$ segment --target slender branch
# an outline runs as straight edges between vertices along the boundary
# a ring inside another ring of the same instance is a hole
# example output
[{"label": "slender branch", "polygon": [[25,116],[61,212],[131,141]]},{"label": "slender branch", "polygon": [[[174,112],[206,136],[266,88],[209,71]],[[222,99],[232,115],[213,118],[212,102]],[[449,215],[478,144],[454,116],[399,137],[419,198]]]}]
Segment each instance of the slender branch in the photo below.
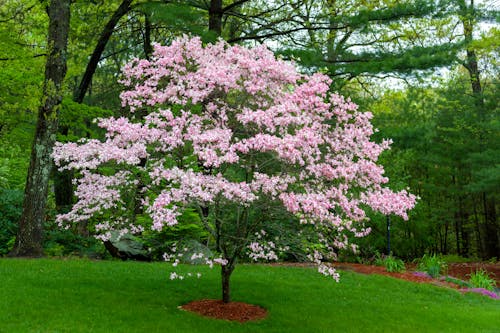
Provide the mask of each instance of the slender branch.
[{"label": "slender branch", "polygon": [[[20,58],[0,58],[0,61],[10,61],[17,60]],[[41,53],[43,54],[36,54],[32,56],[34,58],[46,56],[48,55],[45,53]]]},{"label": "slender branch", "polygon": [[236,1],[231,4],[226,6],[227,7],[223,7],[222,11],[225,12],[230,11],[231,9],[243,4],[250,1],[251,0],[238,0],[240,1]]}]

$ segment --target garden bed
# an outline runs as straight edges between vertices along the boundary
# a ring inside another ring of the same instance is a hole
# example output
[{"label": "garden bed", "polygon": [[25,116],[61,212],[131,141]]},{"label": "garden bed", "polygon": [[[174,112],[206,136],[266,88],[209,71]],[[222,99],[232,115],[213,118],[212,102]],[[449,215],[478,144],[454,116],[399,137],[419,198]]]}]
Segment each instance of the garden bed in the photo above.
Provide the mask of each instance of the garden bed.
[{"label": "garden bed", "polygon": [[[415,265],[409,264],[405,272],[387,272],[385,268],[386,267],[353,263],[339,263],[334,266],[341,270],[348,270],[366,274],[377,274],[389,276],[396,278],[418,283],[427,283],[459,289],[464,288],[460,284],[445,280],[441,278],[434,278],[418,273]],[[493,264],[491,263],[449,263],[445,274],[450,277],[465,281],[469,279],[471,273],[481,269],[485,270],[496,282],[497,287],[500,287],[500,263]]]}]

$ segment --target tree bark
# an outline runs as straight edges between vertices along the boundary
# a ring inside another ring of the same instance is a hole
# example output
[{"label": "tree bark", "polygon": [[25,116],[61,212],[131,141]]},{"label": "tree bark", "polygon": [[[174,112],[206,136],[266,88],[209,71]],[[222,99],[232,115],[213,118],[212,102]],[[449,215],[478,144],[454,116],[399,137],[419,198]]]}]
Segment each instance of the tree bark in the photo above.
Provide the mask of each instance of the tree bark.
[{"label": "tree bark", "polygon": [[499,258],[500,256],[500,245],[499,226],[498,219],[496,213],[495,201],[494,197],[490,197],[484,192],[482,192],[483,197],[482,197],[484,209],[484,219],[485,231],[484,235],[485,249],[485,254],[484,259],[489,259],[494,257]]},{"label": "tree bark", "polygon": [[62,98],[62,85],[67,69],[66,61],[70,14],[70,6],[71,0],[51,0],[47,8],[49,19],[48,39],[49,52],[46,63],[42,99],[38,112],[37,125],[30,158],[30,162],[24,195],[23,210],[19,223],[19,228],[14,247],[10,254],[12,256],[38,257],[43,255],[43,224],[45,220],[45,213],[50,173],[52,166],[51,153],[56,137],[59,114]]},{"label": "tree bark", "polygon": [[[78,87],[74,92],[72,100],[78,103],[82,103],[91,83],[94,74],[106,46],[118,22],[124,15],[130,11],[133,0],[123,0],[103,29],[98,40],[95,48],[87,64],[85,72]],[[57,170],[54,173],[54,189],[56,201],[56,208],[58,213],[65,213],[73,204],[74,199],[73,182],[72,184],[73,174],[71,171],[65,171],[61,172]],[[68,128],[64,127],[61,131],[67,134]]]},{"label": "tree bark", "polygon": [[209,31],[213,31],[218,35],[216,36],[221,36],[222,30],[222,21],[223,13],[222,0],[211,0],[210,2],[209,13]]},{"label": "tree bark", "polygon": [[[468,70],[472,92],[479,120],[482,126],[486,121],[486,117],[484,97],[480,77],[477,55],[473,47],[470,45],[473,40],[474,18],[474,1],[470,0],[469,6],[467,8],[464,3],[462,9],[464,12],[462,21],[464,32],[465,40],[467,44],[466,57],[466,62],[463,66]],[[496,213],[496,205],[495,196],[484,191],[481,193],[483,204],[483,210],[485,231],[484,235],[485,255],[485,259],[500,256],[500,236],[498,230],[499,225]],[[484,152],[484,132],[482,127],[479,133],[479,151]]]},{"label": "tree bark", "polygon": [[[73,170],[68,170],[60,171],[54,168],[53,173],[54,189],[55,201],[56,209],[57,213],[66,213],[71,210],[73,203],[73,185],[72,181],[73,177]],[[65,136],[69,135],[69,130],[68,126],[59,127],[59,133]]]},{"label": "tree bark", "polygon": [[148,13],[144,13],[145,19],[145,27],[144,34],[143,47],[146,59],[150,60],[151,57],[153,53],[153,48],[151,39],[152,25]]},{"label": "tree bark", "polygon": [[73,100],[78,103],[82,103],[96,69],[105,48],[118,22],[124,15],[130,11],[133,0],[123,0],[119,7],[114,13],[103,29],[101,33],[96,46],[90,58],[79,86],[75,92]]},{"label": "tree bark", "polygon": [[229,264],[227,265],[222,265],[221,268],[222,293],[222,300],[224,303],[228,303],[231,301],[230,292],[230,277],[232,273],[234,270],[234,264]]}]

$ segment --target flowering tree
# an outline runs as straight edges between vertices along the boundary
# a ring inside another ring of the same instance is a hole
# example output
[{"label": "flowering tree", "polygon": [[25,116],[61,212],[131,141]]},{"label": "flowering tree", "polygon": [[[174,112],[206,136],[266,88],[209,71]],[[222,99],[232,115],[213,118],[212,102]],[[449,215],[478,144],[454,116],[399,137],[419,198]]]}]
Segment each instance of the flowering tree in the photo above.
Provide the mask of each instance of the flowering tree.
[{"label": "flowering tree", "polygon": [[[406,218],[407,210],[413,207],[416,197],[404,191],[397,193],[381,186],[389,180],[383,174],[383,168],[376,163],[379,154],[389,146],[389,142],[375,143],[370,141],[373,129],[370,123],[371,114],[358,112],[356,105],[340,96],[328,93],[330,79],[322,74],[306,75],[299,74],[293,64],[279,60],[263,46],[250,49],[221,42],[203,47],[199,39],[182,38],[165,47],[156,45],[152,60],[134,60],[125,67],[123,84],[128,88],[121,94],[122,104],[130,109],[132,117],[99,119],[97,124],[107,131],[105,141],[83,139],[77,143],[57,144],[53,153],[56,163],[66,168],[78,170],[81,175],[76,193],[79,200],[69,213],[58,216],[59,223],[93,220],[98,237],[109,240],[112,231],[139,233],[147,228],[158,230],[175,225],[182,210],[188,207],[197,209],[204,226],[213,238],[221,266],[223,301],[230,302],[229,280],[238,257],[247,252],[253,260],[276,259],[276,244],[266,238],[266,228],[270,222],[262,219],[258,212],[271,203],[280,205],[302,226],[315,229],[324,251],[311,251],[309,259],[318,264],[319,271],[338,280],[338,275],[333,268],[323,263],[324,256],[335,256],[335,249],[355,248],[348,239],[365,235],[370,231],[362,224],[366,218],[364,208],[370,207],[385,214],[394,213]],[[130,204],[139,188],[141,192],[141,206],[151,219],[139,222],[130,215]]]}]

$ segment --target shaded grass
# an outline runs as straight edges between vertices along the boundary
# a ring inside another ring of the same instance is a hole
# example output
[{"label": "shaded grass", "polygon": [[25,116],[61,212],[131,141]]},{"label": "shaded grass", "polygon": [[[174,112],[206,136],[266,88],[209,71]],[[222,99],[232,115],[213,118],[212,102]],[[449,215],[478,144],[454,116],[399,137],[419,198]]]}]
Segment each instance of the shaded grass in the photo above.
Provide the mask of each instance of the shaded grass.
[{"label": "shaded grass", "polygon": [[[202,279],[191,278],[183,281],[167,279],[172,266],[164,263],[150,263],[74,260],[32,260],[0,259],[0,332],[213,332],[498,332],[500,327],[500,302],[472,293],[462,294],[453,290],[403,281],[376,275],[363,275],[347,272],[342,274],[341,282],[337,283],[316,273],[313,269],[290,267],[274,267],[262,265],[239,265],[232,276],[232,299],[259,305],[269,309],[269,316],[265,320],[243,324],[205,318],[177,309],[179,305],[198,299],[220,297],[219,269],[209,270],[205,267],[195,267],[203,273]],[[190,271],[194,267],[182,266],[177,271]]]}]

